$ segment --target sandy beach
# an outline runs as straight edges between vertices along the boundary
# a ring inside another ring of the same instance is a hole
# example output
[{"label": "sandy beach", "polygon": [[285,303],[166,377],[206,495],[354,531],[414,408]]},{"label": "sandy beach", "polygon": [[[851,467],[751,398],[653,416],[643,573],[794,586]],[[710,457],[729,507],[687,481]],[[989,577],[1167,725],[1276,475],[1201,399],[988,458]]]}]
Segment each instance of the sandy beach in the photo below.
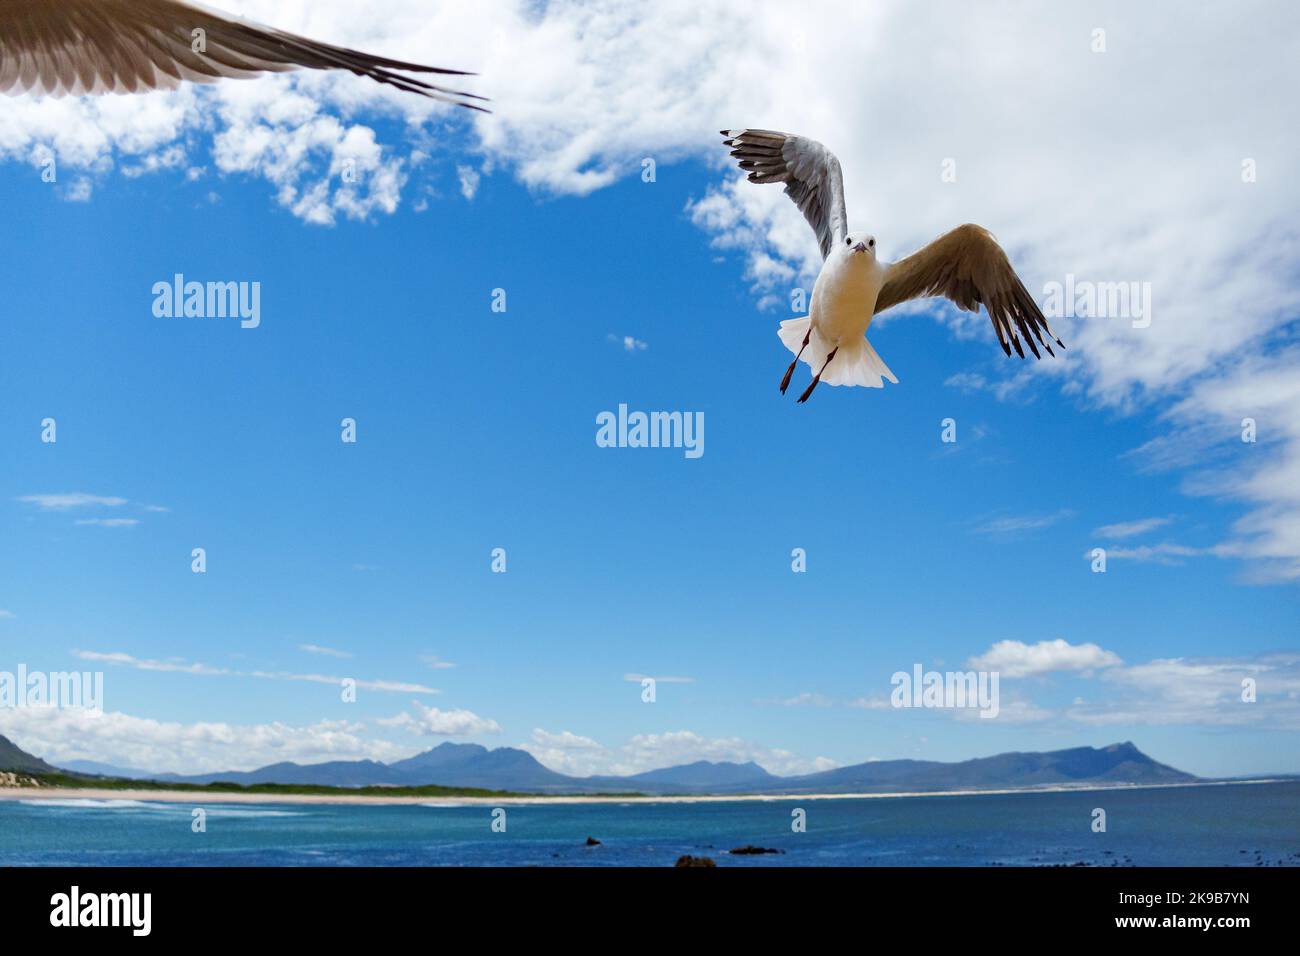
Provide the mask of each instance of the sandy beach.
[{"label": "sandy beach", "polygon": [[1181,784],[1016,788],[1011,789],[881,793],[759,794],[719,795],[650,795],[646,796],[580,795],[485,797],[386,796],[334,794],[264,794],[240,792],[196,792],[138,789],[53,788],[0,788],[0,800],[43,801],[90,800],[109,801],[146,801],[195,805],[222,803],[247,804],[344,805],[420,805],[446,807],[647,803],[660,804],[684,804],[730,802],[761,802],[992,795],[1160,789],[1276,783],[1274,778],[1238,781],[1215,781]]}]

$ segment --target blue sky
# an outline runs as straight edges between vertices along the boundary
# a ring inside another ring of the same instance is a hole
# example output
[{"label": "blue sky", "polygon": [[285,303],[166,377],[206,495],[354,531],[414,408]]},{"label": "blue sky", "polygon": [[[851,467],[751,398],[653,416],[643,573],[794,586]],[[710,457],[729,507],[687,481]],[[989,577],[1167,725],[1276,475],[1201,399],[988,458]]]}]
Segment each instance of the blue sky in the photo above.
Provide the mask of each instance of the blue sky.
[{"label": "blue sky", "polygon": [[[450,126],[394,211],[314,226],[277,201],[276,184],[239,170],[184,174],[217,145],[207,132],[186,132],[187,162],[139,177],[87,167],[93,194],[78,202],[67,175],[48,185],[29,161],[0,163],[7,320],[1,324],[0,669],[104,670],[106,715],[97,726],[4,713],[0,731],[49,758],[89,757],[162,769],[215,769],[289,759],[404,756],[447,739],[526,747],[568,772],[641,769],[693,759],[754,759],[781,773],[894,756],[941,759],[1132,740],[1155,758],[1203,775],[1299,770],[1295,584],[1259,573],[1261,561],[1226,546],[1251,508],[1237,494],[1204,494],[1203,459],[1159,469],[1134,451],[1187,427],[1180,415],[1199,378],[1125,402],[1099,395],[1088,330],[1065,324],[1063,370],[1026,377],[1000,353],[985,319],[964,325],[944,302],[872,327],[871,341],[902,381],[881,391],[822,387],[804,407],[776,390],[789,357],[774,334],[801,263],[765,273],[759,257],[784,246],[723,240],[698,211],[733,179],[709,152],[664,154],[648,184],[631,148],[602,189],[539,188],[518,166],[482,164],[472,199],[461,195],[459,157],[483,151],[472,127]],[[1053,640],[1070,645],[1027,676],[1003,676],[999,719],[883,707],[894,671],[1001,661]],[[234,319],[154,318],[151,286],[180,272],[188,279],[261,282],[261,327],[242,330]],[[597,448],[595,415],[619,407],[704,413],[705,454],[691,461],[678,449]],[[1110,560],[1106,574],[1090,573],[1087,551],[1176,544],[1179,551]],[[365,119],[380,141],[407,155],[417,134],[391,116]],[[1287,354],[1289,312],[1251,354],[1261,360]],[[364,685],[355,704],[315,675],[420,687]],[[665,676],[651,705],[628,675]],[[1127,537],[1098,528],[1160,518],[1160,524]],[[1217,454],[1286,456],[1266,441]],[[1236,700],[1242,676],[1259,678],[1260,702]],[[109,501],[64,505],[45,496],[75,493]],[[193,547],[207,549],[207,574],[190,573]],[[507,549],[508,573],[491,573],[491,550]],[[58,443],[40,442],[43,418],[57,419]],[[344,417],[357,419],[358,442],[339,441]],[[808,572],[791,573],[791,549],[806,549]],[[957,420],[958,442],[940,442],[942,419]],[[506,290],[507,312],[492,312],[493,289]],[[1012,253],[1024,242],[990,221]],[[887,258],[911,251],[881,236]],[[1053,272],[1027,272],[1031,291]]]}]

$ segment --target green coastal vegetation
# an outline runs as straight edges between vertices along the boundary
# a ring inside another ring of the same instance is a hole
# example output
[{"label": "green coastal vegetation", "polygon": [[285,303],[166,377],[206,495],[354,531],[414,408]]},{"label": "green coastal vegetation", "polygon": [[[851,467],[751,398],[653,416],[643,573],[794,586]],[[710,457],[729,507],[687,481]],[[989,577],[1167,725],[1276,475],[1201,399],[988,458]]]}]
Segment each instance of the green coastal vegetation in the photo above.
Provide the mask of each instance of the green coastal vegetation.
[{"label": "green coastal vegetation", "polygon": [[[192,793],[199,795],[206,793],[238,793],[269,796],[290,795],[438,798],[560,798],[573,795],[555,793],[547,794],[436,785],[342,787],[322,785],[262,783],[244,785],[227,782],[215,782],[203,784],[93,776],[61,772],[47,773],[29,773],[18,774],[15,783],[19,788],[42,789],[77,789]],[[633,798],[645,796],[639,793],[601,793],[582,796]]]},{"label": "green coastal vegetation", "polygon": [[419,786],[369,786],[352,788],[321,785],[310,785],[263,783],[244,785],[226,782],[217,782],[202,784],[91,776],[63,773],[29,774],[40,788],[68,788],[110,790],[154,791],[207,793],[240,793],[278,795],[370,796],[385,797],[518,797],[535,795],[496,790],[429,785]]}]

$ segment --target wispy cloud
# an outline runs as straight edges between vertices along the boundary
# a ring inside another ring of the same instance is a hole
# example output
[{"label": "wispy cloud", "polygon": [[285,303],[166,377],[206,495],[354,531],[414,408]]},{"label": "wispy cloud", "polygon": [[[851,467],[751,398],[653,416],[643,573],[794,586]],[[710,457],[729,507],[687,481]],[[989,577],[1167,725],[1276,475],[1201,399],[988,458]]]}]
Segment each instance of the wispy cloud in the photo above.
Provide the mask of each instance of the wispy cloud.
[{"label": "wispy cloud", "polygon": [[108,528],[127,527],[135,526],[139,524],[139,520],[132,518],[93,518],[89,519],[79,519],[74,522],[75,525],[82,526],[95,526]]},{"label": "wispy cloud", "polygon": [[1050,527],[1072,516],[1073,512],[1068,509],[1062,509],[1054,513],[1038,515],[1004,516],[988,520],[973,529],[978,533],[996,537],[1003,536],[1012,536],[1029,533]]},{"label": "wispy cloud", "polygon": [[455,664],[441,659],[435,655],[428,654],[420,656],[420,661],[427,667],[437,670],[455,668]]},{"label": "wispy cloud", "polygon": [[643,351],[649,348],[647,343],[632,336],[625,335],[621,336],[610,333],[606,336],[608,342],[619,345],[624,351],[631,352]]},{"label": "wispy cloud", "polygon": [[[73,654],[80,659],[114,664],[147,671],[184,673],[196,675],[237,677],[324,684],[339,687],[346,678],[342,676],[264,670],[242,671],[176,659],[161,660],[141,659],[123,652],[102,652],[74,650]],[[439,690],[417,683],[379,679],[360,679],[348,676],[347,680],[353,680],[358,688],[380,692],[398,693],[439,694]]]},{"label": "wispy cloud", "polygon": [[[1126,560],[1175,566],[1183,564],[1183,559],[1201,557],[1233,557],[1238,556],[1237,550],[1232,546],[1224,544],[1201,547],[1189,546],[1167,542],[1158,544],[1129,547],[1111,547],[1105,549],[1107,560]],[[1085,560],[1093,561],[1092,551],[1086,551],[1083,556]]]},{"label": "wispy cloud", "polygon": [[187,662],[176,659],[168,660],[141,659],[122,652],[102,652],[79,650],[73,650],[73,655],[80,659],[100,663],[108,663],[120,665],[140,670],[162,672],[172,672],[203,675],[225,675],[234,673],[226,669],[213,667],[200,663]]},{"label": "wispy cloud", "polygon": [[[1117,655],[1094,644],[1071,645],[1061,640],[1030,645],[1014,641],[1002,641],[968,662],[969,667],[1000,671],[1003,677],[1028,677],[1053,673],[1070,673],[1075,680],[1090,682],[1091,688],[1061,708],[1040,704],[1026,697],[1025,684],[1010,693],[1004,688],[997,720],[1012,723],[1039,723],[1063,727],[1152,725],[1196,727],[1232,727],[1253,726],[1275,730],[1300,730],[1300,651],[1231,658],[1177,657],[1126,665]],[[953,717],[967,720],[972,713],[955,708]],[[871,708],[888,707],[884,699],[871,701]]]},{"label": "wispy cloud", "polygon": [[536,727],[529,740],[518,745],[552,770],[579,776],[613,774],[626,775],[703,760],[738,762],[754,762],[770,772],[780,775],[809,773],[833,768],[839,764],[826,757],[805,758],[786,750],[766,747],[738,737],[712,738],[689,730],[637,735],[618,746],[608,747],[589,737],[566,731],[555,733]]},{"label": "wispy cloud", "polygon": [[804,692],[791,697],[770,699],[760,699],[755,702],[761,705],[771,705],[789,707],[798,707],[809,706],[822,708],[834,706],[834,701],[830,698],[815,692]]},{"label": "wispy cloud", "polygon": [[360,679],[335,675],[309,674],[276,671],[272,672],[259,670],[238,674],[242,676],[283,681],[316,683],[338,687],[346,680],[353,680],[359,689],[390,693],[410,693],[434,695],[442,691],[418,683],[379,679]]},{"label": "wispy cloud", "polygon": [[[1105,683],[1117,693],[1092,703],[1075,703],[1064,714],[1071,721],[1097,726],[1135,724],[1207,726],[1264,725],[1275,729],[1300,730],[1300,653],[1288,652],[1249,658],[1175,658],[1154,660],[1144,664],[1108,670],[1101,675]],[[1247,681],[1254,685],[1253,700],[1247,690]]]},{"label": "wispy cloud", "polygon": [[875,697],[862,697],[854,699],[848,702],[848,706],[855,709],[870,710],[888,710],[892,706],[889,699],[885,697],[873,696]]},{"label": "wispy cloud", "polygon": [[1105,539],[1122,539],[1137,536],[1167,525],[1173,520],[1168,517],[1152,517],[1126,522],[1117,523],[1102,526],[1094,530],[1093,534],[1097,537]]},{"label": "wispy cloud", "polygon": [[42,510],[58,511],[91,506],[118,507],[127,503],[127,499],[115,496],[107,496],[75,492],[70,493],[24,495],[16,499],[21,502],[34,504]]},{"label": "wispy cloud", "polygon": [[461,194],[468,201],[472,201],[478,190],[481,179],[481,173],[468,165],[457,165],[457,173]]},{"label": "wispy cloud", "polygon": [[955,388],[968,394],[987,391],[1000,401],[1004,401],[1021,391],[1031,382],[1028,378],[1016,376],[1012,377],[999,376],[991,380],[981,373],[965,371],[949,376],[944,382],[945,386]]},{"label": "wispy cloud", "polygon": [[351,658],[353,655],[349,652],[310,643],[306,643],[297,645],[299,650],[312,654],[337,658]]}]

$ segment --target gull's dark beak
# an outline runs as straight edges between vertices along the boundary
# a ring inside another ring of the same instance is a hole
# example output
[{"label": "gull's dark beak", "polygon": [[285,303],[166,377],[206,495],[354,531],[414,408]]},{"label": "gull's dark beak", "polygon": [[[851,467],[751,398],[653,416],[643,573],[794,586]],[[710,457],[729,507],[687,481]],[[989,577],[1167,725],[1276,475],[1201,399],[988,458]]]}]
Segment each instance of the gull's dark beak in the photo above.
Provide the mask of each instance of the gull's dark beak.
[{"label": "gull's dark beak", "polygon": [[867,251],[867,246],[864,242],[859,242],[853,246],[853,251],[858,252],[863,252]]}]

